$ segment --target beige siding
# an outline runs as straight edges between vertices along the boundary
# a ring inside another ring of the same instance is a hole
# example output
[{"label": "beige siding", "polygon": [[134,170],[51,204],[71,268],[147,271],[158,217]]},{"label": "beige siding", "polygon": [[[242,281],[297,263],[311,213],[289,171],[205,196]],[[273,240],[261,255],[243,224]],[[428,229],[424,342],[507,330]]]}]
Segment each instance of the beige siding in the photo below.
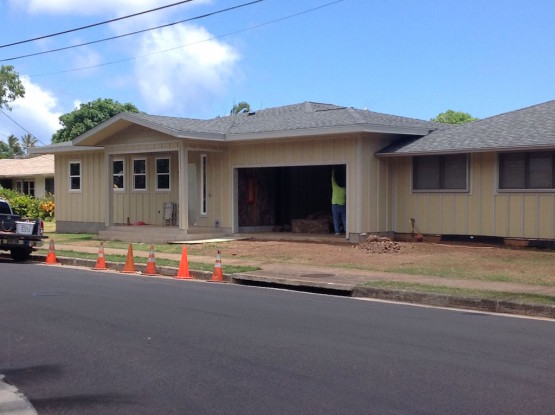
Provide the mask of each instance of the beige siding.
[{"label": "beige siding", "polygon": [[[347,168],[347,218],[349,232],[356,233],[386,231],[391,221],[390,204],[387,197],[391,191],[391,186],[388,181],[388,167],[387,162],[378,161],[374,156],[375,152],[389,143],[391,139],[387,139],[376,135],[347,135],[330,138],[305,138],[301,141],[297,140],[286,141],[266,142],[262,144],[244,143],[231,145],[229,149],[230,167],[229,176],[233,168],[295,166],[346,164]],[[227,200],[231,200],[230,194]]]},{"label": "beige siding", "polygon": [[[125,186],[123,190],[113,190],[112,200],[113,204],[113,224],[123,224],[127,222],[128,217],[131,223],[142,221],[148,224],[159,225],[164,225],[164,213],[163,206],[165,202],[177,202],[178,198],[178,163],[177,152],[172,152],[141,153],[132,155],[114,155],[112,160],[123,160],[125,168],[124,182]],[[158,158],[170,158],[170,190],[156,189],[157,178],[156,175],[155,163]],[[147,181],[146,190],[133,190],[133,159],[145,159],[147,167]]]},{"label": "beige siding", "polygon": [[[100,223],[104,223],[104,155],[101,151],[91,153],[67,154],[55,155],[55,176],[56,190],[55,194],[56,214],[57,221]],[[81,191],[69,191],[69,162],[79,161],[81,164]]]},{"label": "beige siding", "polygon": [[394,220],[392,231],[403,233],[411,232],[410,217],[415,219],[416,231],[428,234],[451,234],[492,236],[522,238],[544,238],[553,239],[555,235],[555,192],[531,192],[521,193],[515,192],[505,193],[497,190],[497,156],[493,153],[471,155],[469,165],[469,190],[465,193],[454,193],[444,192],[438,193],[412,192],[411,177],[411,159],[407,157],[388,160],[391,179],[394,183]]}]

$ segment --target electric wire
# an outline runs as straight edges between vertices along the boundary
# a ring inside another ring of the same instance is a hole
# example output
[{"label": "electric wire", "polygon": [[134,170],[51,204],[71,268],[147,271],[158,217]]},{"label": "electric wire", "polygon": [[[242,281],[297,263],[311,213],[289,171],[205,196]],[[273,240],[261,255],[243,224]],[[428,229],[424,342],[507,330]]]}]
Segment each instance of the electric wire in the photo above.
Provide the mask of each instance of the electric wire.
[{"label": "electric wire", "polygon": [[255,0],[253,1],[213,12],[174,22],[149,28],[136,31],[124,34],[101,39],[79,44],[29,54],[13,57],[2,59],[0,59],[0,62],[4,62],[16,60],[24,58],[46,54],[94,44],[138,34],[154,30],[168,27],[187,22],[201,19],[236,9],[252,5],[263,1],[265,0]]},{"label": "electric wire", "polygon": [[336,0],[331,2],[312,8],[263,23],[212,37],[198,41],[170,48],[132,57],[103,63],[99,64],[53,72],[34,74],[28,76],[31,78],[68,73],[97,68],[132,61],[151,56],[176,50],[210,41],[232,36],[237,34],[253,30],[302,15],[342,2],[344,0]]},{"label": "electric wire", "polygon": [[11,117],[5,112],[1,109],[0,108],[0,113],[1,113],[5,116],[15,124],[33,137],[40,143],[43,145],[48,145],[41,140],[24,127]]},{"label": "electric wire", "polygon": [[2,45],[0,45],[0,49],[12,46],[31,42],[44,39],[53,37],[86,29],[115,22],[145,14],[182,4],[187,3],[194,1],[195,0],[184,0],[179,2],[144,11],[125,16],[120,17],[96,23],[83,26],[76,28],[63,31],[51,34],[24,40]]}]

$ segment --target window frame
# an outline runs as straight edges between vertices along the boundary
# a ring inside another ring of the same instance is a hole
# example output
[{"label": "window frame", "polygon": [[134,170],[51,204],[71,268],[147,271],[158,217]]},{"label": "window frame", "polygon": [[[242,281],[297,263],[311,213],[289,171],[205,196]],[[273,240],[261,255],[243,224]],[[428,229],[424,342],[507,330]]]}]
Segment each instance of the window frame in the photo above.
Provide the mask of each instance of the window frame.
[{"label": "window frame", "polygon": [[[470,155],[466,153],[461,154],[438,154],[414,156],[411,157],[411,191],[414,193],[470,193]],[[416,159],[421,159],[426,157],[434,157],[438,158],[439,165],[438,169],[439,179],[439,188],[417,188],[415,183],[417,175],[416,172]],[[445,187],[445,167],[449,158],[454,157],[465,156],[465,188],[449,188]]]},{"label": "window frame", "polygon": [[[132,169],[132,188],[134,192],[147,192],[148,190],[148,159],[144,157],[139,158],[138,156],[137,158],[133,158]],[[144,173],[135,173],[135,162],[137,161],[143,161],[144,163]],[[144,188],[137,188],[136,185],[136,177],[138,177],[139,176],[144,176],[145,179]]]},{"label": "window frame", "polygon": [[[126,163],[124,158],[118,158],[112,160],[112,188],[114,192],[125,192],[126,190]],[[123,166],[121,174],[116,174],[114,170],[114,163],[116,163],[117,162],[122,162]],[[122,177],[122,187],[117,187],[119,188],[114,187],[114,179],[117,175],[117,177]]]},{"label": "window frame", "polygon": [[[497,193],[551,193],[555,192],[555,151],[551,150],[535,150],[537,151],[513,152],[501,152],[497,154],[497,167],[496,171],[497,175]],[[530,156],[538,154],[549,154],[551,157],[551,187],[530,187]],[[501,187],[503,178],[502,172],[503,156],[512,157],[524,156],[524,178],[518,177],[524,181],[524,187],[520,188],[514,187]]]},{"label": "window frame", "polygon": [[[167,156],[163,157],[156,157],[155,160],[155,190],[161,192],[170,192],[171,190],[171,157]],[[168,172],[160,173],[158,171],[158,161],[161,160],[167,160],[168,162]],[[168,187],[166,188],[160,188],[159,185],[159,177],[161,176],[167,176],[168,178]]]},{"label": "window frame", "polygon": [[[79,160],[70,160],[68,163],[68,169],[69,187],[69,191],[72,192],[81,192],[82,190],[82,162]],[[72,175],[71,172],[71,166],[75,164],[79,166],[79,174],[77,175]],[[72,179],[74,178],[78,178],[79,180],[79,187],[77,188],[73,188],[72,185]]]}]

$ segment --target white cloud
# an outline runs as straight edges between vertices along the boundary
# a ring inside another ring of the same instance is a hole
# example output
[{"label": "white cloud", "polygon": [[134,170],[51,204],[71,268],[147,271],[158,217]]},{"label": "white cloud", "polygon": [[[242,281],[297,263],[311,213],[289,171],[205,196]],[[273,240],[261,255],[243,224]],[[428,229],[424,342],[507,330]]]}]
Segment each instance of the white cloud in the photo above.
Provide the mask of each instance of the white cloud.
[{"label": "white cloud", "polygon": [[[51,137],[54,132],[61,127],[58,118],[62,113],[56,111],[57,103],[57,99],[50,91],[44,90],[36,84],[33,84],[27,76],[19,76],[25,88],[25,97],[17,99],[11,104],[12,112],[3,111],[19,124],[35,136],[42,142],[38,145],[51,144]],[[2,115],[0,118],[0,129],[5,135],[13,134],[18,137],[24,136],[27,132],[11,121],[6,117]]]},{"label": "white cloud", "polygon": [[[165,0],[64,0],[9,0],[13,8],[22,8],[33,14],[41,13],[62,14],[95,15],[102,14],[119,15],[123,13],[133,13],[148,10],[166,5],[172,3]],[[206,1],[202,1],[197,0],[190,4],[206,3]]]},{"label": "white cloud", "polygon": [[[136,54],[142,57],[137,60],[135,71],[139,88],[148,112],[176,114],[198,109],[199,103],[209,105],[210,101],[220,95],[225,89],[236,69],[236,64],[239,58],[237,51],[230,46],[217,40],[208,40],[212,35],[203,28],[186,25],[176,27],[148,33],[143,36],[140,51]],[[167,52],[152,54],[154,51],[167,50],[176,48]]]}]

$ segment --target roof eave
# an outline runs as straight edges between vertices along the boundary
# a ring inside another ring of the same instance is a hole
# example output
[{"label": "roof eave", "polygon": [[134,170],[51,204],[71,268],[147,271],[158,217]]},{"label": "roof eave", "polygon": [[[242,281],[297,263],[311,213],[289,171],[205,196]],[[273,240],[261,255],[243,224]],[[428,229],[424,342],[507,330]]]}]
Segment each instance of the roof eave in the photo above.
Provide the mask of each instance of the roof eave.
[{"label": "roof eave", "polygon": [[385,153],[376,152],[375,157],[392,157],[415,156],[450,154],[458,154],[481,153],[520,151],[527,151],[546,150],[555,149],[555,144],[544,144],[546,145],[524,146],[513,146],[495,147],[473,148],[450,149],[430,151],[416,151],[400,152],[400,151]]},{"label": "roof eave", "polygon": [[36,147],[29,150],[33,154],[56,154],[63,153],[84,152],[101,151],[105,148],[102,147],[88,146],[62,145],[52,145],[48,146]]},{"label": "roof eave", "polygon": [[248,133],[226,134],[226,141],[234,142],[267,139],[276,138],[292,138],[306,136],[317,136],[356,133],[380,133],[400,135],[423,136],[430,132],[429,128],[414,127],[392,126],[364,124],[351,125],[317,128],[309,128],[286,130],[281,130],[252,133]]}]

